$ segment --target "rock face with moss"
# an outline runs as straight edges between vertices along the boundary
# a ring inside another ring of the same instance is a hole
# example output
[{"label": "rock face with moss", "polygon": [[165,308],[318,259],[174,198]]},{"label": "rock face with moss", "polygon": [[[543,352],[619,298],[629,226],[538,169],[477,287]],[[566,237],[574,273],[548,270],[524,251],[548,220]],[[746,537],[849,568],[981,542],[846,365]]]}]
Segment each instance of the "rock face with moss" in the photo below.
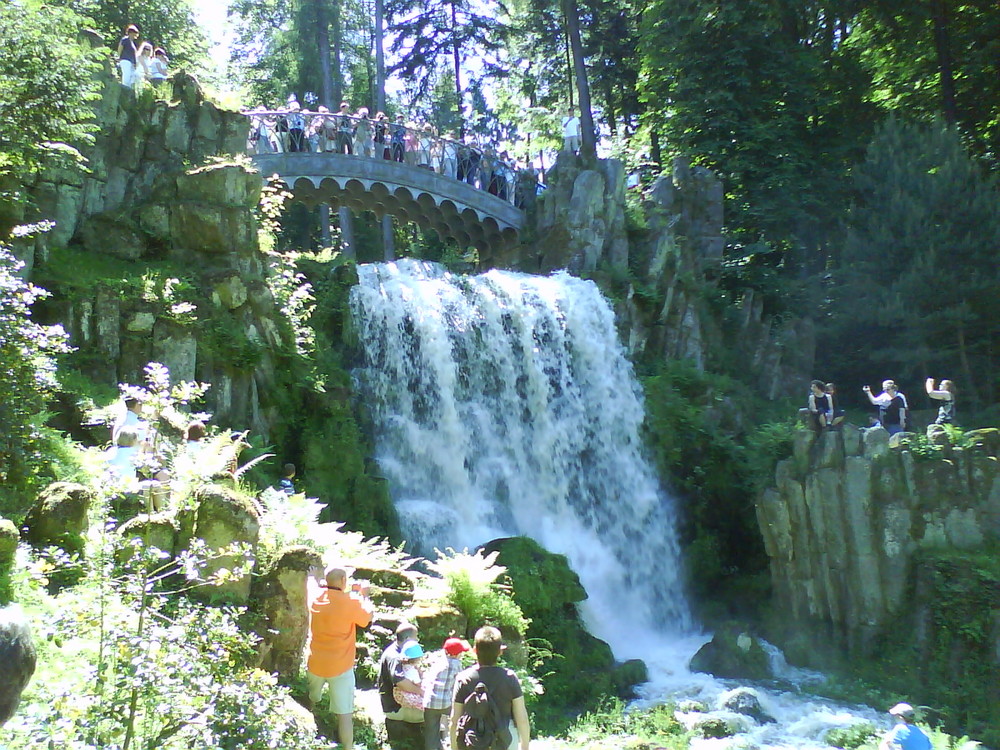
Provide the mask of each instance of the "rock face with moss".
[{"label": "rock face with moss", "polygon": [[486,552],[499,551],[497,562],[505,567],[512,583],[514,599],[530,622],[526,639],[541,638],[549,642],[555,657],[547,663],[544,671],[552,671],[544,680],[545,691],[541,700],[553,708],[588,708],[607,695],[631,697],[633,686],[647,679],[645,665],[640,661],[634,660],[620,664],[616,662],[608,644],[586,632],[576,605],[587,598],[586,592],[564,556],[547,552],[534,541],[525,536],[492,541],[484,548]]},{"label": "rock face with moss", "polygon": [[[776,611],[781,613],[770,634],[796,662],[832,664],[846,655],[861,660],[892,655],[912,666],[903,671],[887,667],[889,678],[897,672],[928,700],[941,684],[965,684],[962,711],[985,695],[996,705],[1000,697],[994,677],[977,682],[975,675],[995,674],[1000,665],[1000,575],[994,552],[1000,542],[1000,430],[982,430],[960,437],[955,444],[939,445],[909,435],[891,447],[887,433],[880,428],[861,430],[848,425],[841,431],[816,434],[806,430],[796,434],[793,457],[778,464],[775,486],[764,492],[756,507],[770,563]],[[934,694],[943,703],[955,697]]]}]

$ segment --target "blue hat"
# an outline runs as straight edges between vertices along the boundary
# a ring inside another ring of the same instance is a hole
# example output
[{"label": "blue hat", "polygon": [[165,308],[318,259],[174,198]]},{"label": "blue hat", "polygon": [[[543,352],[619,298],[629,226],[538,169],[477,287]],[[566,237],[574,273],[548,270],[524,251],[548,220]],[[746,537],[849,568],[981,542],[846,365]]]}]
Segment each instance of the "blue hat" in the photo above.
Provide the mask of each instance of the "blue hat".
[{"label": "blue hat", "polygon": [[401,648],[401,654],[406,659],[416,659],[421,657],[425,654],[419,643],[415,640],[410,640],[405,642]]}]

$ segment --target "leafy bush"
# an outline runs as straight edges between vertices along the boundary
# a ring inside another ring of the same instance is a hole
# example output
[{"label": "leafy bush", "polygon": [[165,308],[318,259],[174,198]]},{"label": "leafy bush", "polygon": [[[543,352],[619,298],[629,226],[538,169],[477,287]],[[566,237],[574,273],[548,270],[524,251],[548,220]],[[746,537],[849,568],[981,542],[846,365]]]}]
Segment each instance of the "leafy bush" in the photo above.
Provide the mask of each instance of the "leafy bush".
[{"label": "leafy bush", "polygon": [[55,379],[55,355],[67,351],[66,334],[60,326],[42,326],[31,320],[31,308],[36,301],[48,295],[46,291],[24,281],[18,274],[23,266],[6,247],[0,244],[0,374],[0,462],[0,486],[5,488],[0,505],[0,514],[20,519],[33,492],[41,482],[48,460],[44,453],[45,441],[42,434],[43,413],[46,399],[57,387]]},{"label": "leafy bush", "polygon": [[853,750],[871,744],[878,739],[879,733],[871,723],[863,722],[844,728],[834,728],[827,733],[825,740],[829,745],[847,750]]},{"label": "leafy bush", "polygon": [[503,630],[512,631],[523,637],[526,633],[529,622],[513,599],[509,587],[496,582],[506,571],[505,567],[496,565],[497,552],[485,554],[480,550],[471,555],[468,551],[458,552],[450,548],[443,552],[436,550],[438,557],[436,561],[428,564],[429,568],[440,576],[445,587],[445,598],[467,617],[471,629],[485,625],[492,625]]}]

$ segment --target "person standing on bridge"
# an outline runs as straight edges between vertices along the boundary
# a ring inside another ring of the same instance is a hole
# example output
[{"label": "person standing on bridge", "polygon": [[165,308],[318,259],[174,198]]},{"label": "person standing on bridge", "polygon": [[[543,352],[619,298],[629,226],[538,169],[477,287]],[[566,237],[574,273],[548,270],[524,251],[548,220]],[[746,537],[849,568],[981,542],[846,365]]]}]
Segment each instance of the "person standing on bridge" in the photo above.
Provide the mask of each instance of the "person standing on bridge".
[{"label": "person standing on bridge", "polygon": [[372,132],[372,123],[368,116],[369,110],[363,107],[357,112],[357,121],[354,136],[354,150],[355,154],[371,158],[373,153]]},{"label": "person standing on bridge", "polygon": [[458,147],[455,141],[454,133],[448,132],[440,143],[441,152],[440,173],[445,176],[450,178],[455,179],[457,174],[458,154]]},{"label": "person standing on bridge", "polygon": [[337,153],[345,153],[349,155],[353,153],[353,144],[354,128],[352,119],[349,110],[349,104],[343,101],[335,118],[337,125]]},{"label": "person standing on bridge", "polygon": [[375,154],[376,158],[387,160],[391,159],[391,155],[389,147],[389,121],[384,112],[378,112],[375,118],[374,127],[374,132]]},{"label": "person standing on bridge", "polygon": [[406,129],[404,121],[404,115],[397,115],[396,122],[390,126],[390,140],[392,160],[398,162],[403,162],[404,160]]}]

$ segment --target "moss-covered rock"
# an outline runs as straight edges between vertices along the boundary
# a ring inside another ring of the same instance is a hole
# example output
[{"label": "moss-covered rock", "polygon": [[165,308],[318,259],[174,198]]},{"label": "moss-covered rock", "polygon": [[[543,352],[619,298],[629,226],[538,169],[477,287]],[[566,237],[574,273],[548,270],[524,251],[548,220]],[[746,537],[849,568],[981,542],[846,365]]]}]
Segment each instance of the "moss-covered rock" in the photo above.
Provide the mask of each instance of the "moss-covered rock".
[{"label": "moss-covered rock", "polygon": [[88,527],[88,512],[95,499],[93,492],[83,485],[72,483],[53,483],[43,491],[25,519],[25,539],[35,547],[56,546],[70,553],[81,553],[84,548],[84,536]]},{"label": "moss-covered rock", "polygon": [[544,707],[557,711],[592,709],[604,696],[632,697],[635,684],[647,679],[645,665],[637,660],[617,665],[609,645],[586,631],[577,608],[577,603],[586,599],[586,592],[565,556],[549,553],[529,537],[516,537],[492,541],[484,547],[486,552],[499,551],[497,563],[506,567],[513,589],[514,599],[530,622],[526,637],[526,641],[538,640],[550,644],[553,657],[546,661],[542,671],[550,673],[543,680],[545,692],[540,699]]},{"label": "moss-covered rock", "polygon": [[[133,540],[141,542],[144,547],[157,549],[164,553],[168,559],[173,556],[177,536],[180,527],[177,521],[173,516],[166,514],[151,515],[143,514],[135,517],[125,523],[119,528],[118,533],[124,543],[119,553],[118,558],[120,563],[125,563],[133,557]],[[166,561],[162,559],[152,565],[157,567]]]},{"label": "moss-covered rock", "polygon": [[[207,485],[198,489],[195,494],[196,510],[194,514],[193,535],[204,542],[210,554],[202,574],[207,578],[223,570],[232,570],[242,563],[242,558],[233,554],[219,554],[215,551],[237,543],[247,545],[251,551],[256,547],[260,529],[259,511],[248,497],[231,488],[218,485]],[[243,604],[250,598],[251,576],[244,576],[238,579],[227,581],[220,585],[197,590],[203,597],[220,598]]]},{"label": "moss-covered rock", "polygon": [[0,518],[0,607],[10,602],[10,586],[9,582],[19,540],[17,528],[9,519]]},{"label": "moss-covered rock", "polygon": [[307,575],[310,567],[323,565],[319,554],[305,547],[295,546],[282,551],[271,568],[253,580],[250,598],[250,622],[261,640],[258,646],[261,669],[277,674],[286,683],[298,675],[302,665],[303,651],[308,634],[309,622],[308,611],[304,605]]}]

